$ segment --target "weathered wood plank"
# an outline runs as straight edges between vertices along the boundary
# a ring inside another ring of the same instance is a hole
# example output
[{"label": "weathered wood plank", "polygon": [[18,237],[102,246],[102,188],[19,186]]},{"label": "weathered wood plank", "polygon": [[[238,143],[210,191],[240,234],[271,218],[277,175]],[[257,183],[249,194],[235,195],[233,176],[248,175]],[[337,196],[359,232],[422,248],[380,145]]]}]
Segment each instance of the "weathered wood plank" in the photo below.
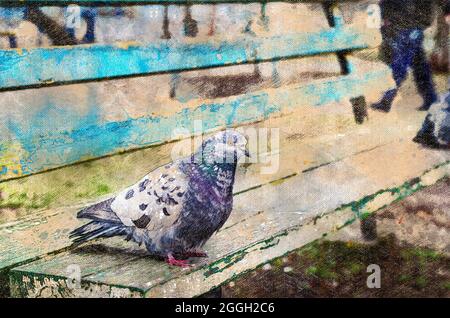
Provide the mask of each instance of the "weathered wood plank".
[{"label": "weathered wood plank", "polygon": [[[260,155],[261,165],[249,165],[245,179],[238,182],[235,189],[237,193],[261,183],[266,183],[302,170],[308,169],[357,152],[372,148],[381,143],[388,143],[393,136],[385,133],[385,128],[375,132],[377,139],[368,138],[355,143],[355,138],[367,128],[356,124],[350,107],[339,104],[323,108],[307,106],[298,109],[289,116],[273,117],[265,121],[241,127],[244,131],[261,129],[270,134],[271,130],[280,131],[279,147]],[[44,209],[53,209],[63,206],[73,206],[117,191],[141,178],[145,171],[149,171],[170,161],[172,149],[189,140],[182,141],[125,153],[96,160],[18,179],[0,183],[1,198],[0,203],[0,224],[10,222]],[[406,122],[420,124],[421,118],[410,118],[411,111],[403,116]],[[372,95],[368,95],[368,101],[376,101],[381,91]],[[266,167],[270,173],[261,174],[261,167]],[[278,148],[284,153],[277,162]],[[187,146],[186,156],[191,150]],[[302,153],[301,159],[297,153]]]},{"label": "weathered wood plank", "polygon": [[[73,217],[77,210],[87,203],[86,201],[104,193],[98,193],[97,186],[115,192],[139,179],[144,173],[170,160],[171,149],[178,144],[167,144],[161,146],[103,159],[89,164],[78,165],[0,184],[0,189],[5,199],[12,194],[31,197],[51,196],[55,202],[50,210],[26,216],[33,211],[19,210],[19,215],[15,215],[15,210],[10,209],[11,216],[8,220],[8,209],[2,213],[6,218],[0,226],[0,249],[6,251],[0,257],[0,268],[8,268],[17,264],[57,250],[65,249],[71,243],[66,234],[81,223]],[[339,107],[316,109],[310,106],[299,110],[289,116],[274,118],[242,128],[246,130],[263,128],[280,130],[280,146],[271,150],[267,155],[259,156],[258,164],[252,164],[245,169],[239,169],[235,192],[237,194],[299,174],[391,142],[405,134],[409,125],[419,125],[422,119],[419,113],[406,110],[400,115],[401,121],[397,121],[395,117],[384,117],[370,122],[364,126],[356,125],[350,107]],[[245,215],[233,214],[230,220],[231,224],[239,222]],[[371,100],[376,100],[378,96],[371,96]]]},{"label": "weathered wood plank", "polygon": [[143,45],[135,43],[121,43],[114,45],[86,45],[62,47],[23,49],[0,50],[0,88],[6,89],[27,86],[95,80],[100,79],[194,69],[215,67],[227,65],[259,62],[269,60],[287,58],[346,50],[362,49],[373,45],[377,38],[377,32],[362,32],[352,27],[325,29],[314,33],[303,33],[261,38],[253,38],[247,37],[231,42],[186,43],[182,44],[168,41]]},{"label": "weathered wood plank", "polygon": [[[29,197],[50,195],[55,202],[50,209],[42,211],[22,210],[22,215],[13,214],[9,219],[6,215],[6,210],[2,212],[4,220],[0,220],[0,249],[7,252],[0,254],[0,268],[7,267],[59,249],[63,249],[70,245],[67,234],[70,230],[79,225],[79,221],[74,218],[75,212],[92,200],[100,200],[99,196],[107,194],[95,190],[100,185],[114,193],[134,182],[147,172],[170,161],[172,149],[181,145],[184,141],[174,143],[158,146],[131,153],[105,158],[87,165],[76,165],[23,179],[13,180],[0,184],[0,190],[5,201],[4,206],[13,205],[15,197],[25,194]],[[350,108],[330,112],[324,109],[316,113],[314,118],[308,120],[308,110],[285,117],[275,118],[259,123],[241,128],[247,130],[263,128],[272,129],[283,127],[280,132],[280,145],[266,154],[262,148],[259,155],[252,155],[259,160],[244,169],[238,169],[239,176],[235,188],[235,193],[240,193],[301,172],[377,146],[381,143],[388,143],[393,139],[391,134],[382,134],[376,139],[371,139],[360,142],[356,138],[360,133],[353,121]],[[350,138],[334,138],[336,134],[351,134]],[[262,169],[273,166],[269,173],[264,174]],[[309,130],[309,135],[301,136],[305,130]],[[334,139],[331,147],[329,138]],[[303,156],[298,156],[299,151]]]},{"label": "weathered wood plank", "polygon": [[[302,174],[243,193],[236,196],[234,215],[241,215],[240,222],[234,218],[207,244],[206,249],[210,256],[210,260],[198,263],[194,269],[171,268],[159,261],[141,255],[142,249],[114,240],[104,240],[100,242],[103,250],[88,246],[13,269],[11,273],[13,296],[36,297],[46,288],[48,295],[61,297],[86,296],[118,296],[110,292],[98,294],[97,290],[109,290],[122,287],[122,294],[128,295],[135,292],[148,297],[162,296],[167,297],[196,296],[244,272],[322,236],[366,213],[371,213],[396,200],[400,199],[436,182],[450,174],[450,154],[423,148],[407,140],[391,143],[306,172]],[[81,288],[68,289],[65,281],[67,265],[78,265],[82,274]],[[110,267],[103,269],[92,265],[92,259],[97,258],[99,253],[106,257]],[[137,255],[137,258],[115,265],[118,252]],[[117,246],[122,250],[107,251]]]},{"label": "weathered wood plank", "polygon": [[[372,120],[363,126],[352,125],[351,107],[345,108],[319,109],[315,110],[309,108],[286,117],[270,119],[260,124],[253,124],[252,127],[280,128],[281,148],[279,164],[280,169],[273,174],[265,175],[261,174],[261,168],[271,161],[265,161],[257,165],[253,164],[245,170],[240,170],[236,189],[237,193],[245,193],[245,189],[257,188],[258,184],[265,185],[288,176],[298,175],[329,163],[341,160],[352,154],[357,154],[391,142],[396,139],[410,140],[414,132],[409,127],[421,125],[422,117],[419,112],[411,112],[409,108],[399,109],[400,113],[387,116],[374,113],[370,114]],[[66,248],[70,242],[65,234],[80,224],[73,216],[78,208],[74,207],[54,209],[39,215],[32,215],[2,226],[0,242],[4,243],[2,250],[9,251],[2,255],[2,265],[7,267],[55,250]],[[86,172],[86,183],[102,181],[115,191],[133,182],[148,170],[170,159],[170,145],[147,149],[139,152],[119,156],[116,163],[113,157],[103,159]],[[64,170],[77,170],[76,166],[45,174],[33,176],[24,180],[34,180],[36,184],[48,184],[50,179],[59,179],[63,190],[65,181],[79,182],[71,177],[72,173],[65,174]],[[237,223],[249,215],[233,214],[229,224]],[[93,173],[103,167],[100,171],[108,171],[107,178]],[[67,196],[62,196],[60,204],[68,202]],[[17,179],[17,186],[21,187],[24,183]],[[378,162],[377,159],[369,159],[367,163]],[[49,189],[59,186],[49,183]],[[124,178],[122,174],[129,174],[130,178]],[[372,100],[376,100],[378,96],[372,96]],[[49,174],[49,179],[41,179]],[[119,170],[119,174],[110,171]],[[62,192],[71,192],[70,188]],[[329,118],[320,115],[327,114]]]},{"label": "weathered wood plank", "polygon": [[299,85],[291,85],[276,89],[270,89],[221,99],[189,101],[190,105],[195,105],[169,116],[156,116],[148,109],[149,115],[137,118],[130,118],[124,121],[104,121],[104,117],[108,116],[96,102],[99,97],[89,95],[87,105],[81,117],[78,107],[79,101],[75,96],[66,96],[64,108],[60,105],[44,104],[37,107],[30,107],[25,120],[22,116],[17,117],[13,108],[11,115],[4,113],[0,125],[0,131],[5,138],[0,143],[0,180],[22,176],[89,159],[104,156],[122,151],[163,143],[177,138],[174,134],[175,129],[183,128],[193,133],[195,120],[202,120],[202,132],[262,120],[274,115],[286,114],[306,105],[318,106],[369,93],[374,90],[373,83],[378,83],[376,90],[389,89],[393,84],[390,71],[386,66],[370,63],[361,63],[354,61],[355,72],[348,76],[340,76]]}]

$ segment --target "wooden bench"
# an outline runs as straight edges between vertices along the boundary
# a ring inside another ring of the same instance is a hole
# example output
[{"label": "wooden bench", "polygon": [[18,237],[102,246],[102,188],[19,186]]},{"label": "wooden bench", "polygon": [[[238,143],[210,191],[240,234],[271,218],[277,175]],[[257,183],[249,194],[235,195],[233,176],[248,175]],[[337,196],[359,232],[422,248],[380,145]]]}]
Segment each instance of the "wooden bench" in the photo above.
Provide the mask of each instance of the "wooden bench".
[{"label": "wooden bench", "polygon": [[[349,63],[345,55],[353,50],[364,49],[379,42],[378,29],[368,29],[363,32],[344,24],[341,17],[333,14],[333,6],[324,5],[331,28],[310,32],[262,37],[244,35],[231,42],[213,38],[205,43],[190,38],[183,43],[167,40],[147,44],[123,43],[112,45],[91,44],[77,46],[4,50],[0,51],[0,87],[2,92],[0,102],[5,105],[11,105],[0,116],[0,134],[5,137],[0,141],[0,180],[10,179],[124,151],[163,143],[174,139],[173,131],[176,126],[192,130],[193,119],[202,119],[206,124],[205,131],[257,121],[275,114],[287,113],[296,107],[308,104],[319,106],[334,101],[353,98],[363,95],[374,82],[382,89],[393,84],[383,79],[388,77],[389,70],[381,65],[372,71],[362,74],[357,63]],[[281,91],[264,90],[232,96],[231,98],[210,100],[200,99],[185,102],[165,96],[161,97],[167,108],[157,112],[147,105],[153,101],[149,98],[123,111],[115,105],[117,101],[104,96],[117,96],[114,84],[122,82],[104,80],[136,76],[135,85],[151,85],[152,75],[232,65],[280,60],[334,52],[338,52],[342,76],[333,78],[319,85],[313,82],[286,87]],[[65,5],[66,1],[45,1],[50,5]],[[302,104],[284,103],[297,98],[303,99]],[[202,3],[202,1],[167,1],[171,3]],[[118,3],[121,1],[101,1],[105,3]]]},{"label": "wooden bench", "polygon": [[[280,171],[269,180],[261,180],[259,176],[260,165],[252,165],[248,168],[239,170],[236,187],[234,210],[228,222],[205,246],[209,260],[199,260],[195,267],[190,269],[175,268],[149,257],[144,250],[119,238],[98,241],[76,249],[71,248],[67,233],[81,222],[74,217],[80,206],[50,209],[16,221],[0,229],[0,248],[9,252],[2,254],[2,263],[27,264],[11,268],[7,277],[10,281],[12,297],[191,297],[201,295],[269,261],[367,216],[390,203],[401,199],[450,175],[450,153],[424,149],[410,141],[414,132],[406,130],[411,123],[420,123],[420,116],[415,114],[400,121],[391,120],[387,123],[396,128],[387,131],[379,120],[370,122],[371,135],[363,127],[340,131],[346,137],[329,140],[314,138],[309,140],[297,139],[298,131],[284,134],[282,138],[288,141],[280,149]],[[130,154],[118,159],[130,162]],[[155,152],[147,151],[148,156],[164,152],[160,150]],[[130,169],[132,175],[136,175],[141,171]],[[30,262],[32,255],[40,259]],[[293,120],[299,121],[301,116],[294,116]]]},{"label": "wooden bench", "polygon": [[[0,103],[9,105],[0,116],[0,134],[7,137],[0,141],[0,211],[0,281],[4,292],[16,297],[81,296],[124,297],[139,296],[197,296],[217,287],[240,274],[325,235],[448,175],[450,155],[421,148],[411,143],[411,125],[420,126],[420,114],[406,112],[386,120],[373,113],[371,121],[359,126],[367,115],[364,99],[373,100],[383,91],[394,86],[388,67],[378,63],[363,61],[351,56],[351,52],[377,45],[380,37],[377,30],[346,25],[333,2],[323,2],[326,28],[312,32],[271,35],[246,34],[233,40],[209,39],[189,39],[182,42],[169,40],[146,44],[130,43],[81,45],[77,46],[5,50],[0,51]],[[101,240],[76,249],[72,248],[67,233],[82,223],[75,218],[76,211],[87,204],[97,201],[131,183],[147,171],[169,161],[172,148],[185,141],[173,133],[175,128],[184,128],[192,134],[195,120],[202,120],[201,134],[226,127],[280,129],[280,144],[275,151],[259,154],[268,160],[239,169],[236,187],[234,212],[225,226],[206,246],[210,258],[191,269],[172,268],[147,256],[144,250],[118,239]],[[191,71],[246,64],[259,65],[273,63],[273,86],[220,98],[182,97],[177,93],[178,77]],[[277,78],[277,63],[324,54],[337,54],[338,73],[330,77],[281,85]],[[172,85],[161,98],[164,107],[153,106],[143,89],[157,77]],[[134,2],[154,4],[211,4],[235,1],[125,1],[103,0],[107,4],[130,4]],[[261,170],[271,159],[279,161],[279,169],[270,174],[261,174]],[[145,99],[126,106],[129,99],[143,93]],[[123,89],[131,92],[117,99],[107,99]],[[80,286],[68,279],[79,272]],[[67,1],[45,1],[49,5],[66,5]],[[36,3],[40,1],[24,0],[15,3]],[[89,3],[80,0],[69,3]],[[143,150],[122,153],[134,149]]]}]

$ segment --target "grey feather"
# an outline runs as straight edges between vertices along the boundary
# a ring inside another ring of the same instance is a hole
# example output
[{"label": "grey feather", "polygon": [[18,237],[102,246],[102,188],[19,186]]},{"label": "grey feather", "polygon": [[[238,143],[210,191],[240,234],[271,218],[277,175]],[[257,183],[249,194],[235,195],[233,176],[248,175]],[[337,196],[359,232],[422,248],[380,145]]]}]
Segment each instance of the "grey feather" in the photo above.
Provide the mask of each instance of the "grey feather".
[{"label": "grey feather", "polygon": [[111,210],[111,204],[114,200],[114,197],[109,199],[101,202],[90,206],[78,212],[77,215],[78,218],[88,218],[93,220],[102,221],[116,222],[120,222],[120,220],[115,213]]}]

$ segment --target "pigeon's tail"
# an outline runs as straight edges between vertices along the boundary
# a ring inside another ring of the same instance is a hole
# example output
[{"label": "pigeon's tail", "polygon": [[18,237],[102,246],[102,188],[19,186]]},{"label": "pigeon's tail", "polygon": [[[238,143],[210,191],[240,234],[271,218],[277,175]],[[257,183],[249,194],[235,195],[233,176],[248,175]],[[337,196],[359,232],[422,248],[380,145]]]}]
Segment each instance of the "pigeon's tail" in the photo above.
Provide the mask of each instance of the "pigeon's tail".
[{"label": "pigeon's tail", "polygon": [[111,222],[96,221],[92,221],[74,230],[70,233],[69,237],[73,239],[73,244],[78,245],[84,243],[93,239],[103,237],[103,238],[108,237],[124,235],[128,234],[126,227],[122,224]]},{"label": "pigeon's tail", "polygon": [[76,217],[91,219],[92,221],[72,231],[69,237],[73,239],[73,243],[77,245],[96,238],[117,236],[129,234],[126,227],[111,209],[111,204],[114,200],[113,198],[90,206],[78,212]]},{"label": "pigeon's tail", "polygon": [[103,221],[108,222],[121,223],[121,222],[117,215],[111,210],[111,205],[115,198],[110,199],[106,200],[93,205],[87,207],[81,210],[77,214],[77,218],[84,218],[91,219],[97,221]]}]

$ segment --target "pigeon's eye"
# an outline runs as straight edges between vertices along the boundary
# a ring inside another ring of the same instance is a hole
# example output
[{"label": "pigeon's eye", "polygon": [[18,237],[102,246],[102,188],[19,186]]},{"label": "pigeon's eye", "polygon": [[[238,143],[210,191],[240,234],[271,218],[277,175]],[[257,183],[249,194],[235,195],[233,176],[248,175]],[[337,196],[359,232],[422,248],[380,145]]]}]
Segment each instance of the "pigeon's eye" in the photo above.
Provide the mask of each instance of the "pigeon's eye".
[{"label": "pigeon's eye", "polygon": [[227,145],[230,146],[234,146],[233,140],[230,138],[227,140]]}]

